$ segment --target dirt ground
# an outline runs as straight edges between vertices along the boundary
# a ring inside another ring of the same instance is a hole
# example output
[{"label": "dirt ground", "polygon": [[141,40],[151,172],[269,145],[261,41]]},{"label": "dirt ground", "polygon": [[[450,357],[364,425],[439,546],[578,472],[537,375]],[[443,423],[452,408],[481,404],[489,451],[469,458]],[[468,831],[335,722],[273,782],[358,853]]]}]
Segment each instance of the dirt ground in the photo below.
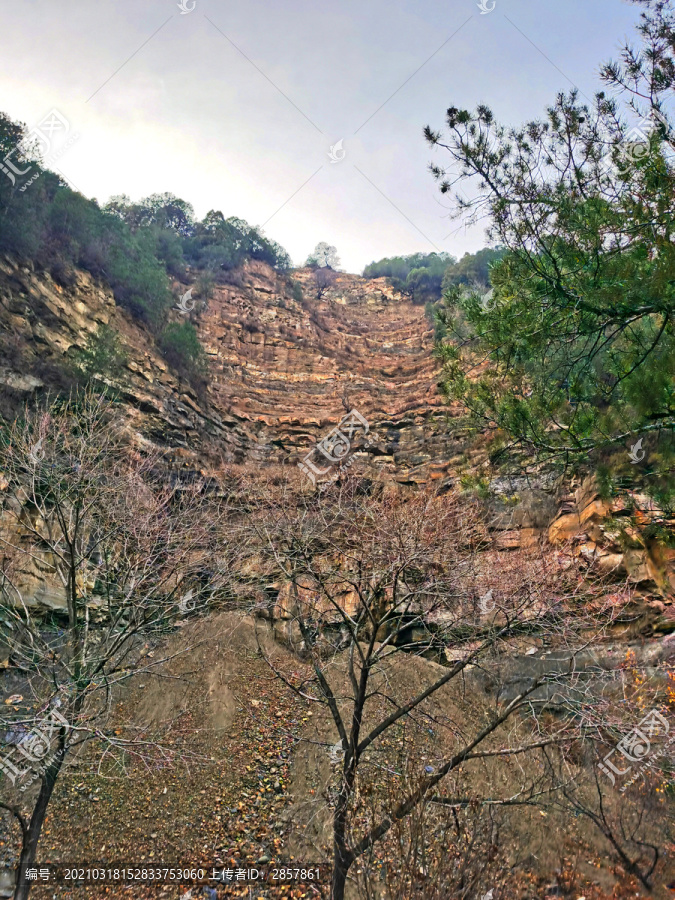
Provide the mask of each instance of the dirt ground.
[{"label": "dirt ground", "polygon": [[[294,683],[308,672],[306,664],[272,639],[266,623],[224,612],[205,619],[190,619],[162,646],[150,648],[149,655],[178,654],[170,662],[131,681],[114,709],[112,727],[122,738],[148,742],[140,755],[87,755],[71,763],[60,778],[41,838],[37,861],[106,866],[112,864],[182,866],[209,862],[232,868],[283,863],[313,866],[330,861],[330,801],[337,761],[330,751],[338,736],[323,707],[296,695],[282,683],[259,653],[256,632],[270,663]],[[660,869],[653,894],[647,895],[612,860],[603,837],[584,821],[528,806],[515,807],[499,820],[504,851],[487,865],[475,899],[518,900],[568,897],[577,900],[619,900],[647,896],[665,900],[675,896],[665,885],[675,877],[672,858]],[[178,886],[85,886],[73,888],[36,885],[31,895],[39,900],[116,897],[196,900],[201,897],[308,898],[326,896],[326,887],[307,885],[218,887],[215,894]],[[456,774],[447,790],[504,797],[517,788],[527,763],[522,757],[507,762],[472,761]],[[382,677],[379,694],[370,701],[365,720],[380,714],[389,695],[400,699],[410,694],[439,667],[433,662],[401,653]],[[467,734],[486,721],[496,699],[467,692],[460,684],[444,688],[432,701],[428,711],[459,724]],[[392,835],[368,862],[375,880],[363,881],[356,866],[350,897],[394,897],[387,873],[400,862],[400,836]],[[403,757],[410,759],[410,735],[405,729],[388,734],[368,763],[387,776],[378,781],[385,792],[408,775],[401,769]],[[443,841],[457,838],[450,818],[431,811],[427,827],[439,836],[440,855],[430,848],[417,896],[456,896],[438,891],[444,879]],[[431,728],[414,750],[420,761],[433,768],[448,749],[448,739]],[[376,795],[363,801],[359,826],[365,827],[384,799]],[[338,661],[330,676],[339,684],[344,677]],[[467,818],[462,834],[467,838],[472,827]],[[134,722],[131,734],[123,723]]]}]

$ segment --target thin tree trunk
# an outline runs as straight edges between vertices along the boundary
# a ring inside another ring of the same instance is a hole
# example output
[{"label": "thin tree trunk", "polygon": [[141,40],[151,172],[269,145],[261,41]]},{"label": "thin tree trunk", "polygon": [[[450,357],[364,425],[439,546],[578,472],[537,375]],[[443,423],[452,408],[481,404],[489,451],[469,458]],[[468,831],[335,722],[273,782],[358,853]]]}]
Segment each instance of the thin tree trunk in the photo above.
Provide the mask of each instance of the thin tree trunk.
[{"label": "thin tree trunk", "polygon": [[62,747],[60,751],[46,770],[42,778],[40,791],[28,826],[22,848],[19,864],[14,900],[27,900],[32,883],[25,879],[26,867],[34,865],[38,844],[48,807],[63,760]]},{"label": "thin tree trunk", "polygon": [[344,894],[348,872],[354,858],[346,845],[346,831],[347,809],[349,798],[349,789],[345,783],[339,797],[334,815],[333,836],[334,856],[330,900],[344,900]]},{"label": "thin tree trunk", "polygon": [[335,857],[331,883],[331,891],[330,896],[331,900],[344,900],[344,894],[346,883],[348,869],[345,867],[344,862],[338,861],[337,857]]}]

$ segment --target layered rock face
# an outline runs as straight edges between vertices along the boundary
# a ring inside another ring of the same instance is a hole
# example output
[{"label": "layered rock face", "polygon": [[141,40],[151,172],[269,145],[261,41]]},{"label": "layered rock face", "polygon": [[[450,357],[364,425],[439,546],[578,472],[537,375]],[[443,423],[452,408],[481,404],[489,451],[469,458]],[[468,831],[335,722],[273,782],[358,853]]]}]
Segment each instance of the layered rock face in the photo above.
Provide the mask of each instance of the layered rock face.
[{"label": "layered rock face", "polygon": [[211,360],[211,399],[222,414],[254,431],[257,443],[239,449],[238,458],[259,462],[297,460],[334,427],[349,410],[355,409],[368,421],[370,447],[362,462],[400,481],[425,481],[448,473],[450,459],[460,449],[445,421],[452,412],[443,404],[436,387],[437,368],[432,357],[432,330],[422,307],[408,303],[381,279],[370,281],[357,276],[338,274],[335,282],[319,300],[312,270],[301,270],[292,276],[302,292],[264,265],[250,263],[239,275],[239,283],[219,288],[199,319],[200,335]]},{"label": "layered rock face", "polygon": [[100,326],[109,325],[118,332],[129,359],[124,378],[116,384],[129,442],[141,448],[153,444],[165,449],[168,467],[185,463],[198,467],[204,464],[219,442],[227,438],[229,428],[221,421],[216,409],[203,402],[173,374],[159,353],[150,335],[124,311],[118,308],[109,289],[98,284],[87,273],[73,272],[73,283],[66,287],[58,283],[47,273],[5,257],[0,260],[0,389],[3,401],[3,413],[6,417],[50,391],[69,388],[68,368],[75,350],[84,348]]},{"label": "layered rock face", "polygon": [[[159,446],[169,472],[220,476],[224,464],[244,464],[252,474],[278,464],[298,462],[335,428],[348,411],[355,409],[368,425],[357,430],[350,448],[354,469],[398,484],[452,484],[486,458],[485,449],[462,426],[462,407],[444,404],[437,388],[438,367],[433,355],[433,332],[422,307],[411,304],[382,280],[339,273],[323,293],[309,268],[286,275],[255,261],[228,275],[228,283],[217,285],[208,299],[199,297],[190,314],[209,357],[210,385],[200,397],[170,370],[147,331],[115,304],[111,291],[80,271],[66,288],[48,274],[6,257],[0,260],[0,396],[6,416],[54,387],[63,387],[60,377],[74,351],[102,324],[110,324],[120,335],[130,358],[125,376],[117,385],[128,442],[140,449]],[[604,571],[611,571],[669,604],[675,584],[675,555],[642,539],[638,529],[628,543],[618,540],[607,525],[612,516],[628,516],[601,501],[592,480],[576,486],[567,495],[550,482],[503,484],[497,478],[489,515],[497,549],[513,549],[537,542],[542,538],[576,540],[579,554],[593,557]],[[179,322],[184,317],[177,305],[168,315]],[[189,286],[175,284],[177,295]]]},{"label": "layered rock face", "polygon": [[[49,274],[7,258],[0,260],[0,325],[5,359],[0,362],[0,385],[15,398],[28,399],[59,383],[59,373],[75,349],[82,348],[99,326],[110,324],[119,333],[130,358],[124,379],[117,384],[128,425],[129,439],[140,444],[148,440],[168,450],[167,461],[199,468],[216,459],[239,463],[279,463],[300,457],[337,424],[347,409],[357,409],[370,425],[369,463],[399,480],[422,481],[449,472],[452,456],[462,450],[446,423],[453,411],[443,404],[436,387],[436,366],[432,356],[432,330],[422,307],[408,303],[381,279],[371,280],[339,273],[335,284],[318,300],[311,270],[293,272],[293,279],[255,261],[231,274],[231,283],[216,286],[207,303],[199,302],[190,315],[208,355],[211,381],[205,396],[199,397],[169,369],[148,333],[124,311],[117,308],[110,291],[82,272],[75,272],[73,285],[61,286]],[[169,316],[182,321],[178,307]]]}]

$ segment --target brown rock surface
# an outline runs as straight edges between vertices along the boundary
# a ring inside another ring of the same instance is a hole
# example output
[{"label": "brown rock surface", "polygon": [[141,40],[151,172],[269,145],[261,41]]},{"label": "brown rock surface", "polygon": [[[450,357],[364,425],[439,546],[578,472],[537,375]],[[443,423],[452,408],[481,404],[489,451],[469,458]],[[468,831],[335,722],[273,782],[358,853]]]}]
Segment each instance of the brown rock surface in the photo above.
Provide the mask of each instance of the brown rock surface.
[{"label": "brown rock surface", "polygon": [[209,355],[213,378],[210,395],[214,404],[228,420],[246,422],[255,435],[256,442],[240,449],[234,460],[280,461],[299,459],[338,423],[347,410],[355,408],[367,419],[375,439],[366,462],[400,480],[413,482],[446,475],[454,441],[444,421],[448,413],[436,388],[437,366],[431,355],[432,334],[422,307],[407,303],[381,279],[372,281],[342,273],[321,300],[316,300],[310,269],[293,273],[305,292],[302,303],[294,299],[287,278],[258,263],[251,263],[241,272],[239,285],[219,287],[199,321],[200,335]]},{"label": "brown rock surface", "polygon": [[[269,465],[298,462],[353,408],[369,422],[368,447],[359,439],[353,468],[400,484],[449,483],[487,458],[482,443],[468,440],[459,404],[445,405],[437,389],[438,366],[432,354],[434,334],[421,306],[412,305],[383,280],[338,273],[334,284],[318,299],[312,270],[304,269],[284,275],[259,262],[250,262],[219,284],[206,304],[199,302],[191,315],[207,354],[211,382],[201,397],[175,375],[160,354],[151,335],[115,303],[110,291],[84,272],[75,272],[72,287],[63,287],[48,274],[6,257],[0,259],[0,328],[4,358],[0,360],[0,395],[5,416],[54,385],[75,348],[82,347],[101,324],[111,324],[121,335],[130,360],[119,390],[128,441],[137,447],[161,447],[168,470],[218,474],[224,464],[243,464],[264,474]],[[675,583],[675,551],[645,544],[640,537],[642,527],[650,521],[649,503],[638,497],[643,512],[631,523],[623,504],[603,501],[592,478],[583,479],[574,492],[561,497],[558,486],[542,478],[537,484],[497,478],[492,481],[491,528],[499,549],[530,547],[546,534],[551,543],[575,540],[584,545],[603,572],[623,573],[631,582],[671,597]],[[612,517],[621,517],[629,545],[621,546],[608,525]],[[183,320],[178,310],[170,310],[170,319]],[[56,585],[49,602],[58,602]]]}]

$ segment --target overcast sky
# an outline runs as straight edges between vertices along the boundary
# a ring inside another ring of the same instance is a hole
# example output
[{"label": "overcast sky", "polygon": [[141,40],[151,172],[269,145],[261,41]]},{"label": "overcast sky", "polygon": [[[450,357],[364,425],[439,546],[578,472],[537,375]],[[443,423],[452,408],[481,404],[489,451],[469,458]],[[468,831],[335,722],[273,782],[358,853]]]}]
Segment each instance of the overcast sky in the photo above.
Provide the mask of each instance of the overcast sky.
[{"label": "overcast sky", "polygon": [[[557,92],[575,85],[590,98],[599,87],[598,68],[632,32],[639,11],[624,0],[482,0],[492,11],[482,15],[475,0],[239,0],[181,0],[190,11],[182,14],[176,0],[3,0],[2,5],[3,47],[0,62],[1,109],[12,117],[33,126],[55,107],[78,137],[55,164],[74,187],[101,202],[120,192],[136,198],[168,190],[193,203],[199,217],[214,208],[261,226],[300,264],[319,240],[336,245],[345,270],[358,272],[369,262],[387,255],[444,250],[457,255],[483,247],[483,229],[457,230],[426,166],[443,156],[424,142],[422,128],[443,126],[445,109],[488,103],[501,121],[511,124],[539,115]],[[340,140],[343,146],[332,163],[328,152]]]}]

